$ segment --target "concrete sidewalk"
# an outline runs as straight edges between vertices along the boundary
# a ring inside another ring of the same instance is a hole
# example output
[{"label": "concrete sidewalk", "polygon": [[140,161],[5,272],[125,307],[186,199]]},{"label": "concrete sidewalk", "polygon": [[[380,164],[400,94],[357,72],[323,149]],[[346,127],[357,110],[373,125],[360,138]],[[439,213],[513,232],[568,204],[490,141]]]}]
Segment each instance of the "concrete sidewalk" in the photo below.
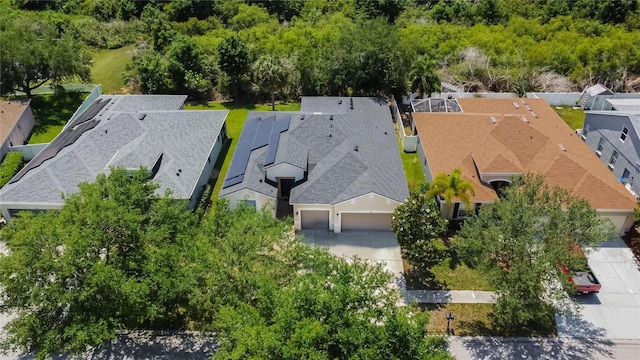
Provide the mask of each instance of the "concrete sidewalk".
[{"label": "concrete sidewalk", "polygon": [[596,338],[513,338],[491,337],[461,337],[454,336],[448,337],[450,353],[458,360],[497,360],[510,359],[553,360],[571,360],[575,359],[586,360],[636,360],[640,359],[640,341],[634,340],[619,340]]},{"label": "concrete sidewalk", "polygon": [[406,290],[405,293],[406,301],[409,302],[415,301],[419,303],[488,303],[495,303],[496,299],[495,293],[487,291],[447,290]]}]

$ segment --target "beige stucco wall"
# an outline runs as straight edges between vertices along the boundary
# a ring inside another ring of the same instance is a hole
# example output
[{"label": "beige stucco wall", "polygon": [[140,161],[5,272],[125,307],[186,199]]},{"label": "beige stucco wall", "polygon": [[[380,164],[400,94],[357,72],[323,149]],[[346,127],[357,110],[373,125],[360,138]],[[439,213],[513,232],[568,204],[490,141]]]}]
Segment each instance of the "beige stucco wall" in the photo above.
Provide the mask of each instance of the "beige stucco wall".
[{"label": "beige stucco wall", "polygon": [[400,205],[401,203],[374,193],[370,193],[335,205],[334,210],[336,215],[333,215],[336,219],[333,230],[337,233],[341,232],[341,222],[339,219],[342,213],[393,213],[396,207]]},{"label": "beige stucco wall", "polygon": [[296,182],[302,180],[304,177],[304,170],[289,164],[283,163],[275,166],[271,167],[266,170],[266,177],[270,180],[276,182],[278,178],[294,178]]},{"label": "beige stucco wall", "polygon": [[319,204],[294,204],[293,206],[294,222],[294,226],[296,230],[301,230],[301,210],[329,210],[329,229],[332,230],[334,229],[335,218],[336,216],[334,211],[333,206],[329,205]]},{"label": "beige stucco wall", "polygon": [[329,229],[337,233],[341,232],[340,214],[344,212],[361,213],[392,213],[401,203],[374,193],[370,193],[335,205],[313,204],[293,204],[294,219],[294,223],[296,230],[301,230],[301,210],[329,210]]},{"label": "beige stucco wall", "polygon": [[253,191],[254,190],[243,189],[230,194],[228,194],[222,197],[228,200],[231,208],[235,208],[240,200],[256,200],[256,209],[266,208],[273,213],[274,218],[276,214],[276,206],[275,199],[266,195]]},{"label": "beige stucco wall", "polygon": [[[634,219],[634,215],[633,211],[620,211],[602,210],[598,209],[597,211],[599,216],[606,217],[611,217],[616,219],[612,221],[616,226],[615,232],[619,235],[624,235],[625,232],[629,231],[633,223]],[[622,222],[622,217],[625,217],[624,222]],[[620,219],[620,221],[616,220]]]}]

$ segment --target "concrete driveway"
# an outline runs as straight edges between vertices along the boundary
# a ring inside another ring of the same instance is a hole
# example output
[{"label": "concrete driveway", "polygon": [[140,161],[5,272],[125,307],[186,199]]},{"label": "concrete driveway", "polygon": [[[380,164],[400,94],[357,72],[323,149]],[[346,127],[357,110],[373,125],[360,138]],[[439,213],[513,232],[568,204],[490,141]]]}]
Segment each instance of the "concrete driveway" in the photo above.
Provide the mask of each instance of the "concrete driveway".
[{"label": "concrete driveway", "polygon": [[604,244],[589,254],[589,264],[603,286],[598,294],[583,295],[577,298],[582,305],[582,310],[580,316],[557,316],[558,335],[562,337],[598,337],[612,339],[640,339],[640,265],[622,239],[617,238]]},{"label": "concrete driveway", "polygon": [[385,269],[394,274],[396,280],[403,279],[403,269],[400,248],[393,232],[359,231],[354,231],[344,232],[337,234],[327,230],[304,230],[300,233],[304,236],[303,243],[310,245],[315,245],[324,247],[329,249],[332,254],[348,259],[357,256],[373,263],[385,263]]}]

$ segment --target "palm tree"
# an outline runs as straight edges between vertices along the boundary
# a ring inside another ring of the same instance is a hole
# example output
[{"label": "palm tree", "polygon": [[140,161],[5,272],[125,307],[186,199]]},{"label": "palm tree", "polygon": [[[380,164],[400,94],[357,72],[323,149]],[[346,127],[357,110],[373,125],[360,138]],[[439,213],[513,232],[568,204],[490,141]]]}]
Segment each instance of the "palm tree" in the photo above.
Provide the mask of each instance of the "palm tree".
[{"label": "palm tree", "polygon": [[409,75],[411,82],[411,90],[420,92],[422,99],[426,93],[428,98],[434,92],[440,91],[440,78],[436,72],[436,62],[432,60],[425,55],[422,55],[414,61]]},{"label": "palm tree", "polygon": [[451,204],[453,199],[457,198],[464,204],[467,211],[470,211],[471,207],[471,196],[475,195],[474,185],[469,181],[461,179],[461,169],[456,167],[450,175],[443,173],[438,174],[431,183],[429,189],[426,194],[429,196],[442,196],[447,204]]},{"label": "palm tree", "polygon": [[271,97],[272,110],[275,111],[275,95],[279,90],[287,85],[290,79],[289,75],[292,73],[293,67],[291,63],[286,59],[281,58],[270,55],[262,55],[253,65],[252,70],[254,82],[260,90],[270,93]]}]

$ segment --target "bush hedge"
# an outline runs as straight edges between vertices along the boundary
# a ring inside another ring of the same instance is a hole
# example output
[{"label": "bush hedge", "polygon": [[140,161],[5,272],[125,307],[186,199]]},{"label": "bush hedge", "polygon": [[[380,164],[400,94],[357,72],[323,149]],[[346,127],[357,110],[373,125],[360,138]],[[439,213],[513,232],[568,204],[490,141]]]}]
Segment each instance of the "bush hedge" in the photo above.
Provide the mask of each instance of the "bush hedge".
[{"label": "bush hedge", "polygon": [[22,153],[18,152],[10,152],[9,151],[0,165],[0,188],[2,187],[21,169],[23,161],[23,157]]}]

